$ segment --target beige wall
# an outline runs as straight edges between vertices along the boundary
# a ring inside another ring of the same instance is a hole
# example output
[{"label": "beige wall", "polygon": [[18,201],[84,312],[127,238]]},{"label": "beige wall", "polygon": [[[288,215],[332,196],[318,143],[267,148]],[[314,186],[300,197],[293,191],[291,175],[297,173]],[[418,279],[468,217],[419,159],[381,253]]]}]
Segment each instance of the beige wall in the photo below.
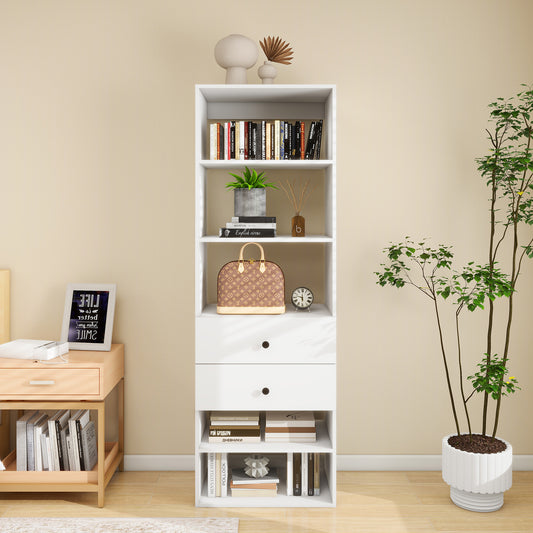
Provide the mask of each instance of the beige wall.
[{"label": "beige wall", "polygon": [[[176,0],[126,1],[3,1],[0,6],[0,185],[1,210],[0,268],[12,269],[12,337],[59,337],[65,289],[67,282],[117,282],[118,294],[114,339],[127,345],[126,446],[127,454],[188,454],[193,452],[193,349],[194,83],[222,83],[225,75],[212,58],[215,42],[230,33],[243,33],[256,40],[276,34],[291,42],[295,53],[294,65],[279,68],[278,83],[336,83],[338,88],[338,304],[339,384],[338,447],[341,454],[438,454],[441,436],[452,429],[431,311],[414,292],[379,289],[372,274],[381,260],[381,247],[408,234],[454,243],[460,259],[483,258],[487,237],[485,188],[475,169],[474,159],[485,152],[486,105],[496,97],[514,94],[533,72],[531,26],[533,3],[527,0],[373,1],[206,1],[193,3]],[[517,318],[512,350],[512,370],[520,379],[524,390],[505,404],[501,435],[511,440],[518,454],[533,454],[531,418],[533,366],[528,339],[529,318]],[[474,352],[482,351],[481,317],[471,316],[468,323],[467,344]],[[533,270],[529,263],[524,270],[518,306],[531,302]],[[255,68],[248,73],[251,84],[258,81]]]}]

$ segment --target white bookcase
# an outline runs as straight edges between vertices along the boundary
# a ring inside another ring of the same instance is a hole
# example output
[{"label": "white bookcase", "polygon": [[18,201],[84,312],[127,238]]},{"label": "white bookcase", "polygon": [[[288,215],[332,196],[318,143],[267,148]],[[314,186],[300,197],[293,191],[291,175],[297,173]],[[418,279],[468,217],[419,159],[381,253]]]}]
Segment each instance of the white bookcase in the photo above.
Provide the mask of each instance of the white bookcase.
[{"label": "white bookcase", "polygon": [[[196,226],[195,231],[195,331],[196,335],[195,434],[196,505],[219,507],[331,507],[336,505],[336,93],[334,85],[197,85],[195,119]],[[226,262],[237,259],[239,249],[248,238],[218,238],[218,230],[233,216],[233,192],[224,190],[225,184],[232,179],[227,172],[240,172],[246,166],[265,171],[270,181],[311,179],[313,189],[308,208],[301,213],[306,217],[306,237],[290,237],[290,204],[281,190],[267,192],[267,214],[277,217],[278,237],[257,240],[264,246],[267,259],[279,263],[285,274],[287,312],[281,315],[217,315],[216,310],[216,279],[218,271]],[[232,120],[323,120],[321,160],[209,160],[209,123]],[[257,443],[212,444],[208,442],[209,412],[220,410],[244,411],[301,410],[314,411],[317,421],[317,440],[313,443]],[[221,497],[207,497],[207,456],[209,452],[228,453],[229,467],[240,465],[245,454],[258,453],[270,457],[280,476],[277,496],[268,498],[243,498]],[[314,452],[321,454],[321,490],[319,496],[286,496],[286,453]],[[310,311],[295,311],[289,301],[292,289],[302,285],[310,287],[316,297]]]}]

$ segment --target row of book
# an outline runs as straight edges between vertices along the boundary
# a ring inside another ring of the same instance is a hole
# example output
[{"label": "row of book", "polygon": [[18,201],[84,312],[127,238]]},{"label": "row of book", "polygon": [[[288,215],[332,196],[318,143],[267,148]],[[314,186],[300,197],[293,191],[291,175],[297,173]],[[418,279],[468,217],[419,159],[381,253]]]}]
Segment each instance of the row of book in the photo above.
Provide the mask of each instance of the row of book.
[{"label": "row of book", "polygon": [[290,122],[278,119],[270,121],[255,121],[233,120],[210,124],[210,160],[289,160],[320,159],[323,124],[323,120],[311,121],[306,139],[306,124],[302,121]]},{"label": "row of book", "polygon": [[[273,497],[278,495],[280,479],[276,468],[271,468],[265,476],[258,478],[249,477],[242,468],[230,468],[228,462],[228,454],[208,452],[207,457],[207,497]],[[286,453],[286,496],[320,496],[320,469],[321,455],[317,453]]]},{"label": "row of book", "polygon": [[90,410],[79,410],[72,413],[68,410],[48,411],[37,411],[33,410],[27,412],[16,421],[16,463],[17,471],[91,471],[97,462],[97,442],[94,422],[90,420]]},{"label": "row of book", "polygon": [[[316,421],[313,411],[270,411],[265,413],[264,432],[264,442],[305,443],[316,442]],[[261,425],[259,412],[211,412],[209,420],[209,432],[208,443],[256,443],[261,442]]]},{"label": "row of book", "polygon": [[232,238],[236,237],[245,238],[253,237],[255,238],[276,237],[276,232],[277,226],[276,217],[268,216],[235,216],[237,217],[232,217],[231,222],[226,223],[225,227],[219,229],[219,237],[226,238]]}]

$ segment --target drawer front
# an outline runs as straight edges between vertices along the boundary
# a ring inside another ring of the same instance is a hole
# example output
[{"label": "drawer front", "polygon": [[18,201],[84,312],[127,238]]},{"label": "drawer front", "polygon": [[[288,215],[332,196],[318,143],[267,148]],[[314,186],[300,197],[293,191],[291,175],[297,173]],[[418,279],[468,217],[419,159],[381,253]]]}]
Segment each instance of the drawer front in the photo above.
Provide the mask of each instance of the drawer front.
[{"label": "drawer front", "polygon": [[275,316],[243,316],[199,317],[196,326],[196,363],[203,363],[329,363],[336,363],[336,320],[332,317],[308,318],[304,312]]},{"label": "drawer front", "polygon": [[79,397],[86,396],[98,396],[100,392],[100,377],[99,369],[74,369],[41,368],[37,369],[0,369],[0,396],[20,399],[43,398],[57,396],[74,395]]},{"label": "drawer front", "polygon": [[237,365],[196,365],[196,410],[334,410],[336,402],[336,365],[327,364],[317,365]]}]

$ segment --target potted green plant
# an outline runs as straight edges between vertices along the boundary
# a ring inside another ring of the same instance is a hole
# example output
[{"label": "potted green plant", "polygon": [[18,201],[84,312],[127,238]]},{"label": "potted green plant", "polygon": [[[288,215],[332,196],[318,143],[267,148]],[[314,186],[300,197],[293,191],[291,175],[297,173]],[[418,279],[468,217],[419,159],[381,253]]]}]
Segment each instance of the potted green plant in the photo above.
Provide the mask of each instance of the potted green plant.
[{"label": "potted green plant", "polygon": [[263,172],[258,173],[255,169],[250,170],[247,166],[241,174],[229,173],[237,180],[226,183],[226,188],[234,189],[234,216],[266,216],[266,188],[278,189],[275,185],[271,183],[265,182],[266,177]]},{"label": "potted green plant", "polygon": [[[533,110],[533,90],[527,88],[511,99],[500,98],[490,105],[490,120],[493,126],[489,133],[490,148],[487,155],[477,160],[478,168],[489,190],[489,237],[486,263],[470,262],[460,270],[453,270],[453,248],[444,245],[430,246],[426,240],[407,239],[384,249],[388,261],[377,274],[379,285],[397,287],[412,286],[430,302],[434,313],[449,399],[456,433],[446,436],[442,444],[443,478],[449,484],[452,501],[463,508],[476,511],[495,511],[503,505],[503,493],[512,485],[512,446],[496,436],[500,419],[502,398],[519,389],[517,378],[509,375],[510,344],[517,284],[524,258],[533,258],[533,128],[531,122]],[[482,334],[487,345],[477,365],[477,371],[464,369],[461,330],[461,318],[465,309],[469,311],[484,309],[487,313],[487,325]],[[451,341],[455,347],[453,361],[450,356],[442,320],[442,303],[446,300],[455,304],[455,326]],[[479,433],[473,432],[468,402],[476,394],[483,395],[481,426]],[[504,307],[504,321],[495,321],[495,307]],[[452,380],[451,364],[457,365],[458,382]],[[489,401],[494,401],[493,420],[489,420]],[[461,429],[461,417],[466,423],[466,432]],[[500,264],[508,265],[508,271],[501,270]],[[504,339],[500,346],[496,347],[496,339]]]}]

